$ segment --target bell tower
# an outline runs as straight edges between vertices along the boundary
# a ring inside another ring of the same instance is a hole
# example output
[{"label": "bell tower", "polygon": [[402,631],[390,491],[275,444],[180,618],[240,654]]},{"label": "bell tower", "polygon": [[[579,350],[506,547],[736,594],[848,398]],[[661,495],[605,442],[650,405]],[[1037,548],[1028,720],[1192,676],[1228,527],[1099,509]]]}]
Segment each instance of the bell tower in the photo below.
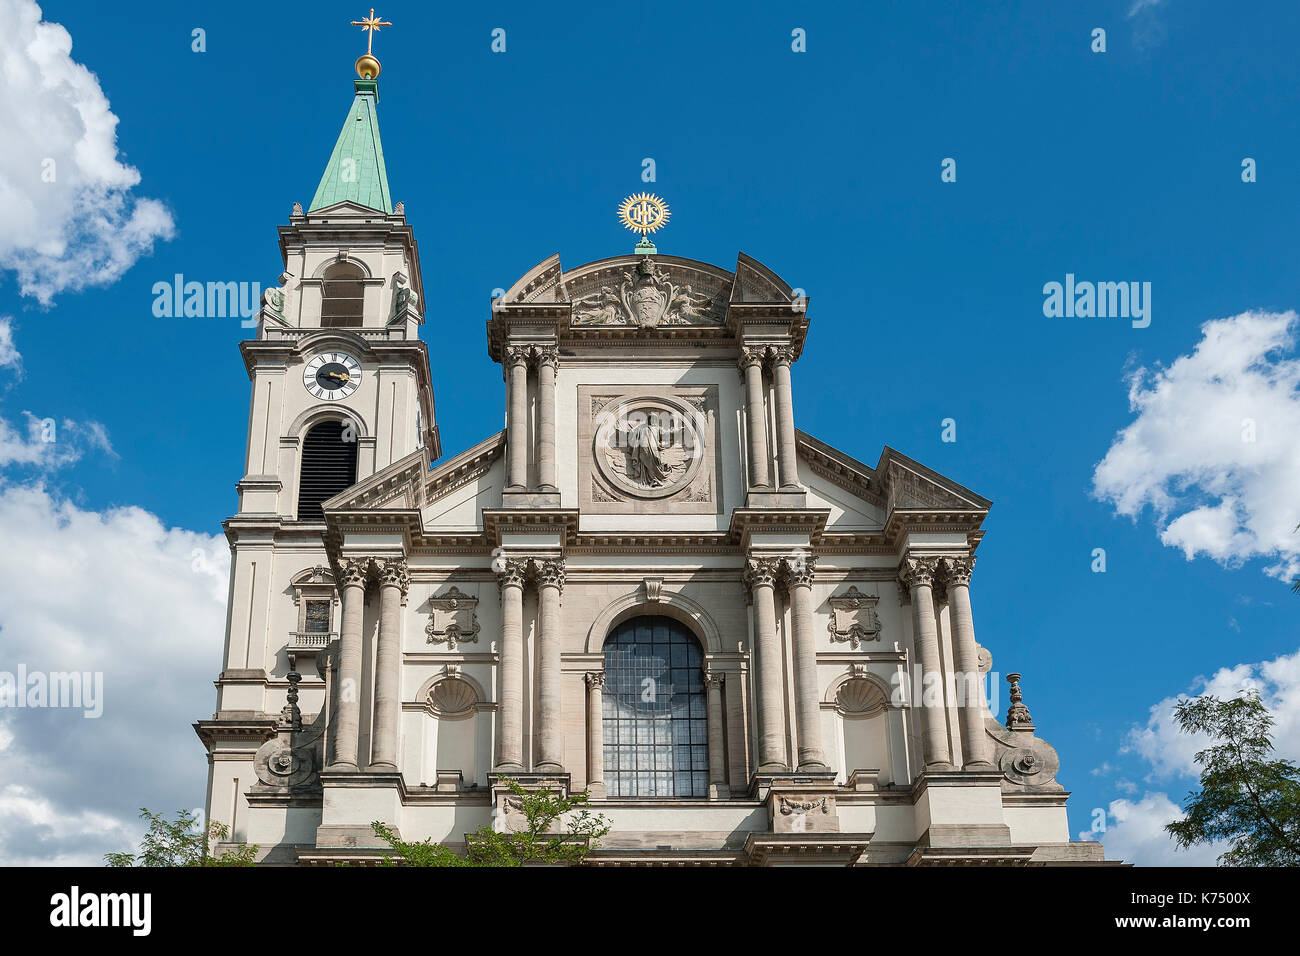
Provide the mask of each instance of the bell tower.
[{"label": "bell tower", "polygon": [[[441,455],[427,347],[419,338],[424,303],[418,247],[402,203],[392,203],[377,114],[379,62],[369,51],[357,61],[351,104],[308,208],[294,202],[288,224],[277,229],[283,268],[277,284],[263,294],[254,336],[239,346],[251,385],[248,437],[236,513],[224,523],[232,557],[223,668],[217,682],[217,714],[195,726],[210,755],[208,817],[229,824],[234,839],[245,839],[249,788],[259,784],[250,747],[284,729],[282,719],[301,729],[302,714],[316,714],[325,698],[322,658],[342,628],[340,599],[327,551],[323,505],[350,487],[385,469],[425,470]],[[372,33],[384,22],[372,18],[359,24]]]},{"label": "bell tower", "polygon": [[[308,210],[295,203],[288,225],[279,227],[279,244],[284,266],[278,286],[264,293],[255,338],[240,345],[253,390],[245,474],[239,485],[240,515],[275,515],[285,520],[319,519],[320,493],[342,490],[321,476],[303,453],[312,427],[326,421],[338,421],[341,440],[355,445],[355,461],[346,470],[356,482],[424,447],[434,460],[439,453],[427,349],[417,336],[424,317],[418,246],[401,203],[392,206],[377,116],[378,82],[366,74],[354,81],[354,98]],[[358,70],[379,69],[373,56],[358,61]]]}]

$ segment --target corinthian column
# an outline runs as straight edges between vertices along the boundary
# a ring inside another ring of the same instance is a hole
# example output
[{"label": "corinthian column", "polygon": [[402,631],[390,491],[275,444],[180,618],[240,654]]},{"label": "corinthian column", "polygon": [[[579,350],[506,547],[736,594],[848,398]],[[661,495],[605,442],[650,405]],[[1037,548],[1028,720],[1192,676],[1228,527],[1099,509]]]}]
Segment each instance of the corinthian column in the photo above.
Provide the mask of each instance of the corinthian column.
[{"label": "corinthian column", "polygon": [[523,617],[522,598],[527,562],[516,559],[504,559],[498,573],[501,601],[502,629],[498,668],[500,689],[497,721],[495,769],[499,772],[516,772],[523,770]]},{"label": "corinthian column", "polygon": [[758,773],[773,773],[788,770],[784,741],[784,722],[780,646],[776,631],[774,591],[779,565],[776,559],[750,557],[744,577],[752,592],[756,631],[757,675]]},{"label": "corinthian column", "polygon": [[739,363],[744,378],[747,406],[747,424],[750,488],[771,488],[769,473],[768,428],[764,405],[762,373],[762,364],[765,350],[761,347],[742,347]]},{"label": "corinthian column", "polygon": [[380,586],[380,622],[375,664],[375,707],[372,739],[371,770],[396,771],[398,727],[400,711],[401,607],[409,588],[410,578],[405,560],[401,558],[377,559],[376,565]]},{"label": "corinthian column", "polygon": [[535,737],[537,744],[535,769],[547,772],[563,772],[561,677],[561,639],[559,614],[560,600],[565,574],[563,559],[536,561],[540,609],[540,631],[538,641],[538,727]]},{"label": "corinthian column", "polygon": [[504,357],[508,368],[509,384],[509,414],[507,424],[508,464],[507,486],[512,490],[524,491],[527,485],[527,449],[526,444],[527,422],[527,362],[530,349],[526,346],[505,346]]},{"label": "corinthian column", "polygon": [[362,624],[369,559],[349,559],[342,562],[340,567],[341,577],[342,620],[340,644],[338,707],[331,735],[331,754],[328,769],[338,771],[356,771],[358,767],[358,747],[359,739]]},{"label": "corinthian column", "polygon": [[975,558],[968,556],[945,559],[950,614],[953,634],[955,666],[960,705],[959,716],[965,769],[986,769],[992,767],[985,725],[985,702],[969,595],[969,585]]},{"label": "corinthian column", "polygon": [[707,728],[709,775],[709,796],[713,798],[729,796],[724,739],[722,693],[725,677],[723,673],[706,669],[704,676],[707,696]]},{"label": "corinthian column", "polygon": [[827,771],[822,741],[817,671],[815,632],[813,628],[811,586],[816,558],[808,557],[784,560],[784,575],[791,601],[793,640],[793,660],[795,684],[796,726],[798,738],[798,769],[802,771]]},{"label": "corinthian column", "polygon": [[775,384],[778,439],[778,461],[780,491],[798,491],[800,487],[797,474],[796,444],[792,402],[791,367],[794,356],[794,349],[791,345],[772,348],[773,375]]},{"label": "corinthian column", "polygon": [[586,691],[587,738],[588,761],[587,766],[587,789],[590,797],[605,797],[606,789],[603,777],[603,691],[605,674],[602,670],[585,673]]},{"label": "corinthian column", "polygon": [[[901,570],[902,578],[910,589],[913,620],[913,636],[922,673],[918,686],[913,689],[913,705],[920,704],[926,767],[932,770],[952,770],[950,750],[946,733],[942,675],[938,642],[938,632],[933,603],[933,585],[938,559],[931,557],[907,558]],[[927,685],[937,685],[938,700],[926,702]]]},{"label": "corinthian column", "polygon": [[538,377],[538,468],[539,490],[545,492],[556,492],[555,425],[555,382],[558,363],[558,348],[554,346],[543,346],[536,349]]}]

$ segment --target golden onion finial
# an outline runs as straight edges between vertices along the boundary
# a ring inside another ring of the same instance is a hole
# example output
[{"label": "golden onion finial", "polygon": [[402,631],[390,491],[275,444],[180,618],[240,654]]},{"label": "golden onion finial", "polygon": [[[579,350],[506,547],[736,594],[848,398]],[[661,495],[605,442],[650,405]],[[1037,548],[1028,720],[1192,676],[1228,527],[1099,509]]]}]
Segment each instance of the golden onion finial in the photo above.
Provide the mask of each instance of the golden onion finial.
[{"label": "golden onion finial", "polygon": [[392,26],[392,22],[384,21],[375,16],[374,8],[371,8],[369,16],[357,21],[351,21],[351,25],[359,26],[368,33],[367,53],[358,58],[355,64],[356,73],[363,79],[376,79],[381,71],[381,64],[373,54],[373,36],[381,27]]}]

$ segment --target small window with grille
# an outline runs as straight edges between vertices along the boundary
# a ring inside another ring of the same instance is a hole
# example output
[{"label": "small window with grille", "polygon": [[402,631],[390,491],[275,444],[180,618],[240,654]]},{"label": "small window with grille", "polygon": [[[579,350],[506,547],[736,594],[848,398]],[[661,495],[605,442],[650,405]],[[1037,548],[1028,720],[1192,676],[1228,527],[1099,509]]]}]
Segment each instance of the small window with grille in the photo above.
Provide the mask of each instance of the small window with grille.
[{"label": "small window with grille", "polygon": [[331,602],[327,600],[310,600],[306,602],[305,617],[305,633],[330,633]]}]

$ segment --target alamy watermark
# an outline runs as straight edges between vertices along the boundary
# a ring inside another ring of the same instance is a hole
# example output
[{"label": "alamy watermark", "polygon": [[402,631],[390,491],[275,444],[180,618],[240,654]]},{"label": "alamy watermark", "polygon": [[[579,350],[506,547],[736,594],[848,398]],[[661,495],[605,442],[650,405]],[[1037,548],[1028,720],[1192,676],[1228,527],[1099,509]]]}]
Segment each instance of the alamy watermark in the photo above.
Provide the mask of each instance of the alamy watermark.
[{"label": "alamy watermark", "polygon": [[83,710],[83,717],[90,719],[99,718],[103,711],[103,672],[28,671],[26,664],[20,664],[16,672],[0,671],[0,708],[54,708]]},{"label": "alamy watermark", "polygon": [[160,318],[218,318],[241,317],[243,327],[255,327],[255,318],[261,310],[262,287],[259,282],[187,281],[182,273],[176,273],[171,282],[161,281],[154,283],[151,291],[155,298],[152,306],[153,316]]},{"label": "alamy watermark", "polygon": [[1151,321],[1151,282],[1125,281],[1076,281],[1074,273],[1066,273],[1065,282],[1049,281],[1041,288],[1044,296],[1043,311],[1044,317],[1087,318],[1129,318],[1133,328],[1147,328]]}]

